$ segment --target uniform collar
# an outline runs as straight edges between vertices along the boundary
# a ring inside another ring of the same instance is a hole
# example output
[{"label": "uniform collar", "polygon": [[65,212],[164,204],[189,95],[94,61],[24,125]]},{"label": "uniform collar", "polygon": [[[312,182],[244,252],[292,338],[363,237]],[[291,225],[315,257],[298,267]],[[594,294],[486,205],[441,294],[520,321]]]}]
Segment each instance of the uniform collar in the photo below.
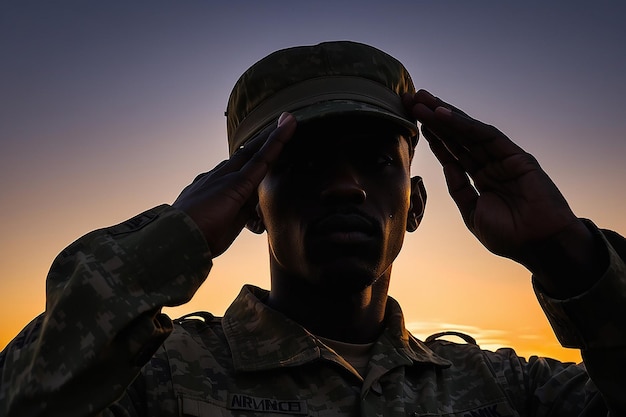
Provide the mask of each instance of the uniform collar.
[{"label": "uniform collar", "polygon": [[[296,366],[322,358],[329,359],[329,350],[320,340],[297,323],[265,305],[261,300],[266,298],[270,292],[251,285],[246,285],[224,314],[222,325],[232,353],[234,367],[238,371],[253,371]],[[386,315],[386,327],[372,349],[372,362],[381,369],[390,369],[397,366],[421,363],[442,366],[449,366],[450,362],[438,356],[420,341],[416,339],[406,330],[402,312],[398,303],[388,296]]]}]

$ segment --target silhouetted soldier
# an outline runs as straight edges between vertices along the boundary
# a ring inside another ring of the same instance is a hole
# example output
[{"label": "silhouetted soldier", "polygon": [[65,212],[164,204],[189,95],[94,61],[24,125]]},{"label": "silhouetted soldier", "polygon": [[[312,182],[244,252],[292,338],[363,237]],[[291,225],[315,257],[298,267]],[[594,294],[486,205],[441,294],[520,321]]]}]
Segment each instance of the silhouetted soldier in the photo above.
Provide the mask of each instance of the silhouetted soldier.
[{"label": "silhouetted soldier", "polygon": [[[380,50],[353,42],[331,42],[279,51],[254,64],[236,83],[227,107],[230,158],[196,179],[172,204],[155,207],[120,225],[92,232],[73,243],[56,258],[48,276],[46,310],[17,336],[1,355],[0,415],[9,416],[246,416],[250,415],[355,416],[589,416],[626,414],[625,354],[626,278],[622,237],[576,217],[561,194],[534,158],[493,127],[481,123],[425,91],[416,91],[404,65]],[[586,367],[542,358],[519,358],[512,350],[484,351],[477,346],[436,340],[419,341],[407,332],[400,307],[387,293],[393,262],[402,247],[405,232],[417,230],[424,212],[426,193],[420,177],[410,177],[410,165],[418,138],[416,119],[421,122],[423,134],[442,165],[450,192],[469,230],[491,251],[519,262],[531,271],[538,298],[563,346],[581,348]],[[205,313],[172,322],[160,309],[189,301],[208,274],[214,258],[224,253],[245,225],[257,234],[267,230],[270,259],[271,291],[245,286],[221,319]]]}]

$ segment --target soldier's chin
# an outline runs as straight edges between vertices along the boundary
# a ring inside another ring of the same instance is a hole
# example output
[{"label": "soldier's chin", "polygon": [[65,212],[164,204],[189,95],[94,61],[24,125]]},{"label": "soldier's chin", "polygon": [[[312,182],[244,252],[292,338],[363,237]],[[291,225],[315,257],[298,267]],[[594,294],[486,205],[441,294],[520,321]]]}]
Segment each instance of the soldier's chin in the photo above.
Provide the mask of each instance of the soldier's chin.
[{"label": "soldier's chin", "polygon": [[335,290],[337,294],[350,295],[357,294],[370,287],[376,282],[377,278],[368,277],[367,279],[347,279],[341,280],[335,284]]},{"label": "soldier's chin", "polygon": [[370,268],[358,268],[352,265],[341,265],[322,272],[322,277],[320,284],[327,289],[330,294],[343,295],[349,295],[361,292],[375,283],[379,276]]},{"label": "soldier's chin", "polygon": [[380,267],[380,250],[378,245],[371,245],[333,247],[329,245],[320,246],[314,245],[309,246],[308,257],[308,264],[312,266],[317,276],[316,281],[332,293],[343,294],[350,294],[360,292],[374,283],[381,274]]}]

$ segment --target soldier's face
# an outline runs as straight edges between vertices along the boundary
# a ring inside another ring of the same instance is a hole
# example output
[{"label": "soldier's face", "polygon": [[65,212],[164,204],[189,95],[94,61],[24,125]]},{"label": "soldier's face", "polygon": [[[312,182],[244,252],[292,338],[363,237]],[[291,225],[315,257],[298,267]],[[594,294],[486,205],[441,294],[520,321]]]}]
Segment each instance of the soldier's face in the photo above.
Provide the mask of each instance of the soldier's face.
[{"label": "soldier's face", "polygon": [[268,233],[271,260],[273,271],[320,286],[326,286],[335,291],[359,291],[389,271],[402,246],[410,202],[410,155],[408,142],[393,125],[370,118],[357,120],[339,118],[298,127],[295,135],[259,187],[259,213]]}]

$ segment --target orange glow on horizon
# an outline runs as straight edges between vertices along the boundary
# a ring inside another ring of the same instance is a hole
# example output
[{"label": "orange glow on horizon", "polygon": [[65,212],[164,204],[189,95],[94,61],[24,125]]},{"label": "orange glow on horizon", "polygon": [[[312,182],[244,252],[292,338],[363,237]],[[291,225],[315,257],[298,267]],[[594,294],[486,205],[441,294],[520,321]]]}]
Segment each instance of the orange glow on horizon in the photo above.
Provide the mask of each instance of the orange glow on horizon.
[{"label": "orange glow on horizon", "polygon": [[[395,265],[390,295],[399,301],[405,314],[406,326],[417,337],[423,340],[430,334],[452,330],[464,332],[475,338],[483,349],[495,350],[500,347],[512,347],[523,357],[534,355],[553,357],[565,361],[581,362],[580,352],[560,347],[532,292],[527,271],[509,261],[496,259],[488,253],[469,255],[475,258],[474,269],[491,272],[473,280],[466,270],[465,280],[456,280],[454,270],[432,258],[428,264],[414,264],[409,253],[414,251],[428,257],[416,232],[414,240],[411,235]],[[265,288],[269,287],[267,252],[265,236],[258,236],[244,231],[230,250],[215,260],[213,270],[192,301],[182,306],[163,309],[172,319],[191,312],[204,310],[221,316],[245,282]],[[0,308],[3,324],[0,329],[0,349],[4,347],[26,324],[44,310],[44,279],[34,280],[28,288],[24,286],[28,276],[43,276],[44,262],[39,262],[32,268],[22,268],[14,287],[4,287],[15,296],[6,299]],[[438,277],[436,285],[424,277]],[[459,259],[459,268],[464,269],[464,259]],[[500,276],[507,276],[505,281],[498,280]],[[249,261],[240,262],[243,255]]]}]

